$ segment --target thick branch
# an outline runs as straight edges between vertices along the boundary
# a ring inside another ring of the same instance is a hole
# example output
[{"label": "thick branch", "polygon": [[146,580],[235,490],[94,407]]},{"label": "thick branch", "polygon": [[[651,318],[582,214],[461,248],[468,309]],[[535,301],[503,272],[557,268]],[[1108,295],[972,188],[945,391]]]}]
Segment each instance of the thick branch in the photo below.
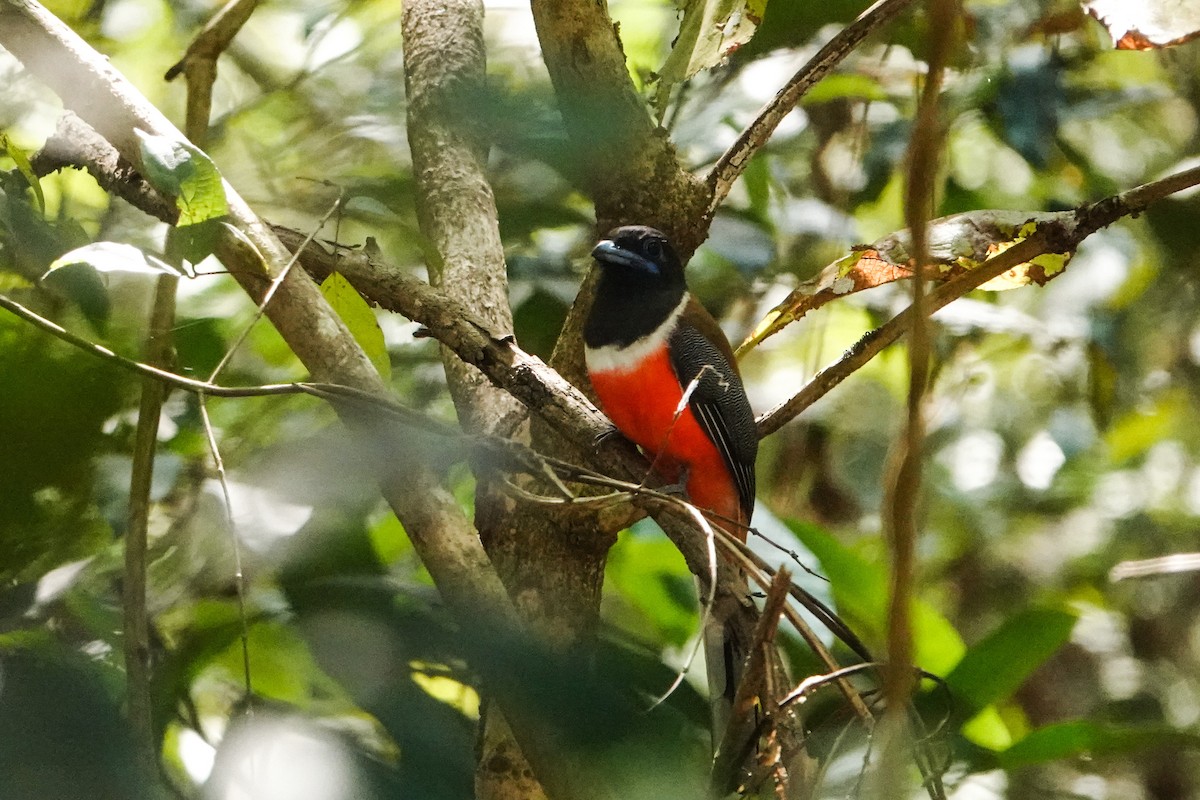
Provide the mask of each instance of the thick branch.
[{"label": "thick branch", "polygon": [[[141,163],[135,129],[180,140],[180,132],[101,56],[41,6],[29,0],[5,0],[0,5],[0,44],[24,63],[27,69],[54,89],[66,105],[110,141],[131,163]],[[382,477],[385,497],[396,511],[448,604],[468,626],[488,619],[501,627],[518,628],[510,603],[469,522],[463,517],[456,501],[422,465],[405,460],[405,453],[396,453],[393,473]],[[324,300],[315,284],[303,273],[293,270],[280,286],[266,313],[293,351],[318,380],[347,385],[376,395],[387,392],[370,362],[341,321]],[[268,282],[289,260],[285,249],[229,185],[225,186],[231,217],[249,244],[230,236],[224,240],[219,254],[245,289],[257,300]]]},{"label": "thick branch", "polygon": [[703,184],[683,168],[665,132],[653,126],[646,105],[632,84],[617,31],[603,0],[533,0],[531,6],[543,54],[556,94],[559,106],[587,191],[595,203],[598,228],[603,231],[616,225],[635,222],[657,226],[669,235],[683,254],[690,255],[707,234],[707,224],[702,221],[708,194]]},{"label": "thick branch", "polygon": [[[484,89],[483,5],[477,0],[415,0],[405,3],[402,17],[409,140],[417,186],[417,209],[421,231],[431,249],[427,255],[432,282],[447,297],[466,306],[493,331],[512,331],[513,321],[508,302],[507,274],[494,196],[483,171],[486,154],[474,103]],[[505,419],[515,416],[520,404],[447,349],[443,359],[458,413],[467,431],[496,433]]]},{"label": "thick branch", "polygon": [[151,216],[169,224],[174,224],[180,213],[172,201],[162,196],[142,178],[134,164],[127,160],[89,125],[68,109],[59,118],[54,132],[30,162],[35,173],[40,178],[64,167],[85,168],[104,190],[123,199]]},{"label": "thick branch", "polygon": [[707,212],[709,219],[727,196],[733,184],[745,169],[751,158],[768,140],[780,122],[792,111],[803,95],[824,78],[869,35],[892,20],[915,0],[879,0],[819,50],[759,112],[756,118],[720,158],[709,173],[706,180],[710,194]]}]

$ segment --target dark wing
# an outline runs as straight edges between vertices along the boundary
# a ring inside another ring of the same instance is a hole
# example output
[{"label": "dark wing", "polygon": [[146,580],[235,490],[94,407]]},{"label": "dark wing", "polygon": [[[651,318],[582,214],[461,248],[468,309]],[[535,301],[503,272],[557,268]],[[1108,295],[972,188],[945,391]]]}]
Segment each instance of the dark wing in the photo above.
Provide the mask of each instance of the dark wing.
[{"label": "dark wing", "polygon": [[[758,447],[758,438],[754,415],[732,356],[732,352],[719,328],[709,315],[701,309],[702,317],[689,309],[671,336],[669,349],[673,368],[685,391],[698,378],[697,384],[689,399],[689,407],[703,430],[717,446],[736,483],[742,508],[748,521],[752,512],[755,495],[755,463]],[[712,327],[707,336],[698,329]],[[713,336],[721,337],[714,344]],[[694,299],[690,302],[698,307]]]}]

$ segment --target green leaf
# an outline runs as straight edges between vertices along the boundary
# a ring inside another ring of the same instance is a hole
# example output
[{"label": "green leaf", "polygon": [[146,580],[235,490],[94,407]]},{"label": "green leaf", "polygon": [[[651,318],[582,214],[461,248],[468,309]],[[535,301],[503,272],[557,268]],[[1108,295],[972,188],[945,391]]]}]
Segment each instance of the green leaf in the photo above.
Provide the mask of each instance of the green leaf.
[{"label": "green leaf", "polygon": [[41,285],[54,293],[75,303],[88,322],[99,332],[105,331],[111,311],[111,305],[106,282],[99,271],[77,262],[51,270],[44,274],[40,280]]},{"label": "green leaf", "polygon": [[165,262],[130,245],[113,242],[103,241],[82,246],[64,254],[51,263],[49,270],[42,276],[41,281],[54,280],[55,273],[68,267],[86,267],[102,273],[111,273],[116,272],[150,274],[168,274],[181,276],[180,272]]},{"label": "green leaf", "polygon": [[817,83],[803,98],[803,105],[813,105],[841,99],[857,99],[873,101],[883,101],[888,99],[887,93],[875,78],[861,74],[833,74]]},{"label": "green leaf", "polygon": [[961,732],[964,738],[973,743],[993,751],[1001,751],[1011,746],[1014,738],[1013,733],[1005,722],[998,709],[993,705],[989,705],[962,725]]},{"label": "green leaf", "polygon": [[759,223],[767,227],[772,225],[769,205],[770,195],[770,167],[766,154],[760,153],[752,157],[743,173],[742,180],[747,192],[750,203],[750,212]]},{"label": "green leaf", "polygon": [[72,250],[55,259],[39,281],[41,285],[75,302],[86,318],[99,330],[105,330],[111,308],[107,285],[107,276],[112,273],[169,274],[179,275],[178,271],[162,261],[130,245],[112,242],[96,242]]},{"label": "green leaf", "polygon": [[221,218],[216,218],[172,229],[167,246],[169,256],[183,264],[189,277],[195,277],[195,265],[214,252],[220,236],[226,231],[235,229]]},{"label": "green leaf", "polygon": [[654,104],[661,114],[664,110],[671,90],[674,86],[719,63],[752,38],[765,13],[768,0],[687,0],[678,36],[660,73],[660,81]]},{"label": "green leaf", "polygon": [[390,361],[382,331],[370,306],[344,276],[334,271],[321,284],[321,291],[330,305],[345,323],[356,340],[366,353],[384,379],[389,381],[391,373]]},{"label": "green leaf", "polygon": [[1119,466],[1146,453],[1149,449],[1162,440],[1178,434],[1190,412],[1191,401],[1186,392],[1172,390],[1161,393],[1149,407],[1141,406],[1135,407],[1113,422],[1104,438],[1110,462]]},{"label": "green leaf", "polygon": [[204,152],[185,140],[149,134],[137,129],[146,179],[160,192],[174,198],[181,215],[176,226],[183,227],[222,217],[228,215],[228,206],[221,175],[214,163]]},{"label": "green leaf", "polygon": [[[824,575],[830,580],[837,609],[863,638],[883,642],[887,628],[888,574],[881,560],[869,559],[847,547],[816,526],[790,520],[788,524],[799,540],[820,560]],[[918,599],[912,605],[916,665],[936,675],[946,675],[960,661],[966,649],[961,637],[948,620],[926,602]]]},{"label": "green leaf", "polygon": [[1121,754],[1143,749],[1171,744],[1194,748],[1200,745],[1200,735],[1185,732],[1163,725],[1121,726],[1082,720],[1078,720],[1044,726],[1032,732],[1010,748],[999,754],[1000,765],[1008,769],[1076,757],[1091,758]]},{"label": "green leaf", "polygon": [[945,680],[957,696],[968,701],[975,710],[1009,698],[1033,672],[1068,640],[1077,618],[1076,614],[1060,609],[1035,608],[1024,611],[1008,619],[997,630],[969,649]]},{"label": "green leaf", "polygon": [[615,592],[610,592],[610,598],[624,602],[613,602],[612,614],[627,621],[626,627],[637,632],[653,631],[653,635],[674,646],[682,646],[698,631],[698,608],[692,581],[681,556],[672,543],[660,537],[646,537],[625,530],[610,552],[605,575]]},{"label": "green leaf", "polygon": [[11,140],[6,134],[0,133],[0,151],[6,154],[13,159],[19,172],[25,179],[35,194],[39,211],[44,214],[46,206],[44,194],[38,177],[34,171],[27,155],[23,149],[13,144]]}]

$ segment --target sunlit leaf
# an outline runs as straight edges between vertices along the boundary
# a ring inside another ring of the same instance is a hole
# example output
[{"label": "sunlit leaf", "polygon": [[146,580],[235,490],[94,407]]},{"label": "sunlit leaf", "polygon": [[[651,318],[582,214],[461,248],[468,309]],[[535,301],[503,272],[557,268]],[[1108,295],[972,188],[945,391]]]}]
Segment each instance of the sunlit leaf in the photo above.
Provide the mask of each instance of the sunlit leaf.
[{"label": "sunlit leaf", "polygon": [[182,276],[180,272],[162,260],[131,245],[113,242],[102,241],[89,244],[66,253],[55,260],[41,280],[53,280],[56,272],[69,267],[86,267],[102,273],[114,273],[167,274]]},{"label": "sunlit leaf", "polygon": [[805,106],[845,99],[876,101],[887,100],[888,95],[876,78],[863,74],[847,73],[830,75],[819,82],[805,94],[802,102]]},{"label": "sunlit leaf", "polygon": [[660,73],[660,82],[655,100],[656,107],[663,111],[672,87],[717,64],[751,39],[766,10],[768,0],[686,0],[678,36]]},{"label": "sunlit leaf", "polygon": [[214,163],[204,152],[185,140],[149,134],[137,129],[146,179],[163,194],[174,198],[181,215],[176,225],[183,227],[222,217],[228,214],[228,207],[221,175]]},{"label": "sunlit leaf", "polygon": [[1164,394],[1143,407],[1132,409],[1113,422],[1104,437],[1109,459],[1114,465],[1122,465],[1131,460],[1142,455],[1157,443],[1179,432],[1181,424],[1189,415],[1191,400],[1186,394],[1176,391]]},{"label": "sunlit leaf", "polygon": [[993,705],[988,705],[971,718],[964,722],[960,730],[964,738],[973,743],[990,750],[997,751],[1006,749],[1012,745],[1014,738],[1013,733],[1005,722],[998,709]]},{"label": "sunlit leaf", "polygon": [[1006,699],[1047,659],[1069,639],[1078,615],[1062,609],[1030,609],[1008,619],[994,632],[970,648],[946,679],[951,689],[959,696],[978,708]]},{"label": "sunlit leaf", "polygon": [[742,181],[747,193],[750,202],[749,209],[754,218],[762,225],[770,226],[771,218],[769,211],[770,191],[771,178],[768,158],[764,153],[759,153],[750,160],[742,177]]},{"label": "sunlit leaf", "polygon": [[1200,736],[1163,725],[1116,725],[1086,720],[1078,720],[1044,726],[1033,731],[1010,748],[999,754],[1000,763],[1008,769],[1070,758],[1082,758],[1089,759],[1126,753],[1148,748],[1172,745],[1195,748],[1200,745]]},{"label": "sunlit leaf", "polygon": [[339,273],[333,271],[321,284],[321,291],[334,310],[343,320],[356,340],[366,353],[384,379],[389,379],[391,374],[391,366],[384,336],[372,309],[346,278]]},{"label": "sunlit leaf", "polygon": [[[868,640],[883,641],[887,627],[889,587],[889,578],[883,562],[870,560],[846,546],[818,527],[797,522],[789,522],[789,526],[804,545],[819,559],[823,573],[830,580],[837,609],[855,631]],[[914,655],[917,666],[934,674],[945,675],[959,662],[966,650],[961,637],[948,620],[925,601],[916,599],[912,607],[915,651]]]},{"label": "sunlit leaf", "polygon": [[0,152],[12,158],[21,174],[34,192],[39,210],[44,214],[46,209],[45,198],[40,180],[33,169],[27,154],[23,149],[15,145],[6,134],[0,132]]},{"label": "sunlit leaf", "polygon": [[1138,0],[1134,3],[1127,0],[1083,0],[1082,5],[1087,12],[1101,22],[1111,35],[1115,49],[1134,50],[1152,50],[1183,44],[1200,36],[1200,6],[1187,0]]}]

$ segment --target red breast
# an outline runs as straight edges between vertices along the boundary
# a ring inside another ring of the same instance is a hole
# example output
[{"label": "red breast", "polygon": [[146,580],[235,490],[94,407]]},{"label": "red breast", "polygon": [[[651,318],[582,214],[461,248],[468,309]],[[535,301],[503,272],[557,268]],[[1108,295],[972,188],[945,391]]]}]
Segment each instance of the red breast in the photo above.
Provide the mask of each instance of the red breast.
[{"label": "red breast", "polygon": [[754,483],[753,464],[758,444],[753,415],[743,389],[730,348],[712,317],[687,293],[681,265],[663,234],[646,227],[628,227],[615,230],[593,252],[603,269],[584,332],[586,364],[598,401],[619,431],[643,449],[663,478],[674,482],[684,476],[689,499],[700,508],[739,523],[729,528],[743,535],[753,506]]}]

